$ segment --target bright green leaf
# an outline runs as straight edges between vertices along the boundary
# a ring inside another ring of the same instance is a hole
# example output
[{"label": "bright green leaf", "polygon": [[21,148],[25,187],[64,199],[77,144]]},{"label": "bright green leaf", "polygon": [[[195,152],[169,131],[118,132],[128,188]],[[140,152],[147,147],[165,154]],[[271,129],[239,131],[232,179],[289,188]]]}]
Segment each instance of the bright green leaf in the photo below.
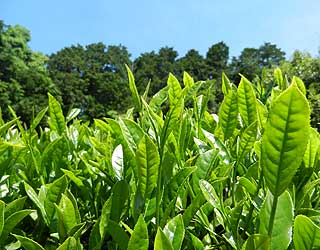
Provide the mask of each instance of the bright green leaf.
[{"label": "bright green leaf", "polygon": [[71,200],[64,194],[63,193],[59,204],[59,208],[62,214],[63,223],[68,234],[74,226],[76,226],[79,222],[77,218],[76,211],[76,209],[73,204]]},{"label": "bright green leaf", "polygon": [[169,99],[170,107],[174,107],[178,103],[182,96],[182,90],[179,82],[176,78],[175,76],[170,73],[168,79],[167,83],[169,88],[168,92],[169,96]]},{"label": "bright green leaf", "polygon": [[248,126],[257,120],[257,115],[256,100],[253,88],[251,83],[244,77],[242,77],[240,83],[238,87],[238,102],[239,112],[242,118],[245,125]]},{"label": "bright green leaf", "polygon": [[264,202],[260,211],[260,226],[259,233],[264,234],[268,234],[268,230],[271,211],[274,198],[278,199],[277,207],[276,209],[274,222],[270,245],[270,250],[280,250],[287,249],[291,241],[292,235],[293,220],[294,212],[294,208],[292,200],[288,190],[278,197],[273,197],[272,192],[268,192]]},{"label": "bright green leaf", "polygon": [[306,98],[298,89],[295,85],[291,85],[288,89],[281,94],[272,104],[268,121],[266,125],[265,132],[262,138],[262,142],[261,163],[264,176],[268,187],[275,196],[279,196],[289,185],[302,160],[307,144],[309,136],[309,122],[310,110]]},{"label": "bright green leaf", "polygon": [[241,160],[243,156],[244,157],[246,153],[250,152],[251,151],[256,140],[257,134],[257,122],[254,122],[248,126],[241,135],[240,145],[239,156],[238,160],[242,161]]},{"label": "bright green leaf", "polygon": [[146,134],[143,138],[139,144],[136,154],[136,159],[138,171],[138,189],[144,199],[148,198],[151,193],[156,186],[160,161],[158,150],[156,146],[150,138]]},{"label": "bright green leaf", "polygon": [[4,225],[4,218],[5,220],[4,216],[5,204],[4,202],[0,200],[0,236],[1,236],[3,231]]},{"label": "bright green leaf", "polygon": [[57,179],[52,183],[47,185],[47,192],[46,197],[44,202],[44,206],[46,211],[46,213],[51,224],[54,215],[55,213],[55,205],[53,204],[57,204],[59,201],[61,197],[61,194],[64,193],[64,192],[67,187],[67,180],[66,176],[63,176],[58,179]]},{"label": "bright green leaf", "polygon": [[293,76],[292,83],[297,85],[297,86],[301,92],[305,95],[306,95],[306,88],[303,82],[299,77]]},{"label": "bright green leaf", "polygon": [[39,209],[43,219],[47,226],[48,225],[50,224],[47,214],[44,205],[40,200],[39,198],[31,186],[25,182],[24,183],[25,190],[28,196],[38,208]]},{"label": "bright green leaf", "polygon": [[163,232],[167,237],[172,245],[174,250],[180,250],[181,248],[185,233],[184,224],[182,216],[179,214],[170,220],[166,225],[163,230]]},{"label": "bright green leaf", "polygon": [[128,65],[125,65],[127,70],[129,82],[129,87],[132,94],[135,105],[136,105],[137,111],[140,111],[141,107],[141,103],[139,94],[137,90],[134,77]]},{"label": "bright green leaf", "polygon": [[219,123],[222,130],[224,134],[224,138],[225,140],[231,137],[238,123],[238,109],[237,92],[234,90],[230,90],[229,92],[224,98],[219,110]]},{"label": "bright green leaf", "polygon": [[66,239],[61,246],[58,247],[57,250],[78,250],[77,241],[74,237],[70,237]]},{"label": "bright green leaf", "polygon": [[314,167],[315,167],[315,164],[318,151],[320,148],[320,136],[318,132],[313,128],[311,128],[310,131],[310,137],[307,146],[304,156],[303,160],[305,165],[307,168]]},{"label": "bright green leaf", "polygon": [[268,235],[258,234],[252,234],[254,235],[250,235],[243,247],[243,250],[270,250],[270,239]]},{"label": "bright green leaf", "polygon": [[148,232],[147,226],[144,220],[142,215],[141,214],[135,226],[132,234],[130,238],[128,246],[128,250],[147,250],[148,248],[149,243]]},{"label": "bright green leaf", "polygon": [[295,249],[300,250],[306,250],[319,249],[320,247],[320,227],[315,224],[311,219],[303,215],[299,215],[295,218],[294,225],[294,233],[293,238]]},{"label": "bright green leaf", "polygon": [[173,246],[172,245],[169,240],[164,233],[161,228],[158,228],[157,233],[155,239],[154,246],[154,250],[174,250]]},{"label": "bright green leaf", "polygon": [[232,86],[229,79],[228,78],[227,76],[223,71],[222,76],[222,91],[225,97],[226,96],[227,96],[229,92],[230,92],[232,88],[230,87]]},{"label": "bright green leaf", "polygon": [[53,131],[55,131],[60,135],[64,132],[66,127],[65,120],[60,103],[49,93],[48,92],[49,102],[49,107],[50,119],[49,123],[50,127]]},{"label": "bright green leaf", "polygon": [[288,87],[283,83],[285,83],[283,77],[281,70],[278,68],[277,67],[274,71],[274,77],[276,81],[277,84],[282,91],[286,89]]}]

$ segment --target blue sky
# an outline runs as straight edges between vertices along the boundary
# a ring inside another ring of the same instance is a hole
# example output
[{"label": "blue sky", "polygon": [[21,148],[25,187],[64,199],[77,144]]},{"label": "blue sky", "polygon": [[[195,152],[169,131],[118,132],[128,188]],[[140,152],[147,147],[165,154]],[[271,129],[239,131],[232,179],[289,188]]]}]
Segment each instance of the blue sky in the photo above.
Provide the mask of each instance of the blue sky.
[{"label": "blue sky", "polygon": [[231,56],[238,56],[244,47],[258,47],[265,42],[274,43],[286,52],[288,58],[297,49],[309,52],[313,55],[317,55],[320,47],[320,0],[314,0],[174,0],[61,0],[49,1],[41,0],[0,0],[1,19],[10,25],[19,24],[30,30],[32,39],[29,46],[34,50],[49,54],[57,51],[64,47],[79,43],[83,45],[101,41],[108,45],[116,45],[121,44],[127,47],[133,58],[144,52],[155,51],[164,46],[174,47],[182,57],[189,49],[194,48],[204,55],[212,44],[223,41],[229,46]]}]

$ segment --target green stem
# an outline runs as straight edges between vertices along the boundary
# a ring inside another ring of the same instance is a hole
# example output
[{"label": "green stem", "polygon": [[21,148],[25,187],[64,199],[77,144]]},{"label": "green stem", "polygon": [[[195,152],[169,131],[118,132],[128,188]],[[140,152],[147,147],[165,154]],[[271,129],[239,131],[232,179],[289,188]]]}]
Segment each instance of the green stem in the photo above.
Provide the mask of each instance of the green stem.
[{"label": "green stem", "polygon": [[237,163],[234,165],[232,173],[232,180],[231,189],[232,195],[231,193],[232,197],[232,207],[234,207],[236,203],[235,193],[236,185],[236,178],[237,170],[239,162],[238,160]]},{"label": "green stem", "polygon": [[159,227],[160,225],[160,207],[161,199],[162,183],[161,178],[162,180],[162,172],[163,154],[163,150],[161,150],[160,155],[160,162],[158,172],[157,186],[156,201],[156,226]]},{"label": "green stem", "polygon": [[278,200],[278,196],[274,196],[273,201],[270,217],[268,229],[268,234],[271,238],[274,222],[275,216]]},{"label": "green stem", "polygon": [[[247,219],[242,233],[242,237],[244,238],[247,230],[248,230],[249,226],[251,222],[254,209],[254,207],[253,202],[251,202],[248,214],[246,217],[247,217]],[[253,197],[257,197],[259,193],[259,191],[261,187],[262,179],[262,175],[260,175],[259,181],[256,192],[255,193]]]}]

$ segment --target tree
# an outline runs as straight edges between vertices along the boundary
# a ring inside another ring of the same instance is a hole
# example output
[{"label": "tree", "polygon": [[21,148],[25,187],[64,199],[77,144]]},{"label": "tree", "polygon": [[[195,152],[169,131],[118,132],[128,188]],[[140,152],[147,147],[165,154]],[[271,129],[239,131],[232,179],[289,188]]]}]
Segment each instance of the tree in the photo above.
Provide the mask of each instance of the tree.
[{"label": "tree", "polygon": [[227,66],[229,57],[229,48],[224,42],[220,42],[213,45],[209,48],[207,53],[206,56],[206,63],[208,67],[208,78],[211,79],[220,79],[221,77],[222,72],[227,70]]},{"label": "tree", "polygon": [[82,112],[83,118],[94,119],[92,118],[107,116],[115,111],[118,112],[124,112],[131,102],[131,97],[127,82],[127,77],[125,68],[125,64],[130,64],[130,55],[124,46],[109,46],[108,48],[102,43],[94,43],[84,47],[80,45],[65,48],[55,54],[52,54],[48,63],[48,67],[51,76],[54,82],[61,92],[63,103],[64,112],[68,112],[73,107],[81,108]]},{"label": "tree", "polygon": [[260,57],[259,50],[254,48],[245,48],[241,53],[239,57],[238,58],[234,57],[232,59],[231,66],[232,74],[232,78],[233,78],[235,82],[239,82],[240,78],[239,73],[243,74],[244,75],[249,79],[253,79],[256,75],[260,75],[261,71],[260,64],[259,66],[259,61]]},{"label": "tree", "polygon": [[48,59],[44,54],[31,51],[27,44],[30,40],[30,32],[26,29],[19,25],[13,26],[5,25],[2,21],[0,24],[0,94],[0,100],[3,111],[3,115],[6,119],[9,116],[8,105],[11,105],[16,112],[21,118],[22,121],[29,123],[32,118],[33,114],[38,112],[47,105],[47,92],[52,92],[53,94],[57,94],[57,90],[50,78],[45,65]]},{"label": "tree", "polygon": [[292,57],[288,62],[284,62],[281,67],[282,71],[289,77],[289,79],[293,77],[293,76],[297,76],[303,80],[307,88],[313,83],[316,82],[320,82],[320,59],[318,58],[313,58],[310,54],[310,53],[305,52],[295,51]]},{"label": "tree", "polygon": [[261,74],[263,68],[272,68],[280,66],[281,62],[285,60],[285,53],[275,45],[270,43],[265,43],[258,48],[259,49],[253,48],[246,48],[243,50],[238,58],[233,57],[230,67],[231,67],[231,75],[235,82],[239,82],[240,78],[239,73],[245,75],[248,79],[253,80],[257,76]]},{"label": "tree", "polygon": [[153,95],[165,86],[166,86],[168,74],[170,72],[176,75],[179,72],[177,67],[176,60],[178,53],[173,48],[165,47],[160,49],[158,53],[153,52],[145,53],[143,54],[136,59],[133,66],[137,84],[140,92],[144,90],[148,83],[151,79],[150,95]]},{"label": "tree", "polygon": [[285,53],[274,44],[272,44],[268,42],[265,43],[259,47],[260,59],[260,66],[263,67],[271,68],[275,66],[280,66],[280,63],[285,60]]},{"label": "tree", "polygon": [[192,49],[187,52],[185,56],[177,60],[177,68],[179,73],[177,74],[181,77],[184,71],[188,72],[194,79],[195,81],[204,80],[208,78],[208,73],[207,75],[208,67],[205,60],[202,55],[201,56],[197,50]]}]

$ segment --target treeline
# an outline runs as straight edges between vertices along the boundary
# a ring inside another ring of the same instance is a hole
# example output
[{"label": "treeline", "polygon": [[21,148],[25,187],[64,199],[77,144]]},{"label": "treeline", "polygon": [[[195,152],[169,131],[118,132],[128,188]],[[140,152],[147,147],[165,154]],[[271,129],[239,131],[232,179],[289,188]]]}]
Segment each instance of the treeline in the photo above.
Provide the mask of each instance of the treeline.
[{"label": "treeline", "polygon": [[223,41],[212,45],[204,56],[194,49],[189,50],[184,56],[179,57],[178,52],[170,47],[161,48],[158,52],[147,52],[132,60],[129,52],[125,46],[107,46],[102,43],[95,43],[84,46],[78,45],[72,45],[48,56],[31,50],[28,45],[31,38],[28,30],[18,25],[14,26],[7,25],[0,21],[0,101],[3,119],[8,119],[10,115],[8,105],[14,109],[24,122],[29,123],[33,116],[47,105],[47,93],[49,92],[61,101],[63,110],[66,114],[72,108],[76,107],[81,109],[81,115],[84,120],[109,116],[110,117],[123,112],[132,105],[125,64],[129,66],[134,74],[138,91],[142,96],[149,85],[148,96],[152,95],[165,86],[169,72],[173,73],[180,80],[185,70],[196,80],[207,80],[207,86],[204,90],[210,89],[214,94],[215,99],[209,101],[211,111],[217,111],[221,98],[221,76],[224,71],[236,85],[240,78],[239,74],[243,74],[257,86],[272,87],[273,83],[272,71],[276,67],[280,67],[282,71],[289,81],[293,75],[299,76],[305,83],[313,111],[312,122],[314,127],[319,127],[320,117],[320,58],[312,57],[309,53],[297,51],[287,61],[283,51],[274,44],[265,43],[258,48],[245,48],[238,57],[230,58],[229,48]]}]

